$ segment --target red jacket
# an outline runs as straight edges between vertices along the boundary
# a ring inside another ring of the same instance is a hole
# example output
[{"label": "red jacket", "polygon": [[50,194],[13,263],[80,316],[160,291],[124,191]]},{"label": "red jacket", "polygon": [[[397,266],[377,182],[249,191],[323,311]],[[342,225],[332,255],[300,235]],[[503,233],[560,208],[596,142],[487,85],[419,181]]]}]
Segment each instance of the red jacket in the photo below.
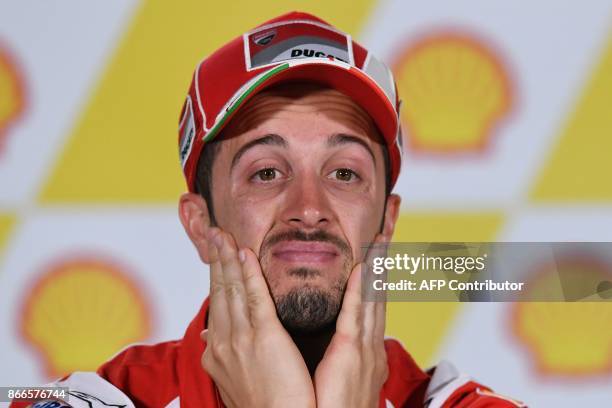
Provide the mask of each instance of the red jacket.
[{"label": "red jacket", "polygon": [[[96,373],[76,372],[52,385],[69,387],[68,405],[59,402],[41,401],[30,406],[38,408],[59,408],[64,406],[81,407],[156,407],[179,408],[224,407],[213,380],[201,367],[201,357],[206,344],[200,339],[200,332],[204,329],[208,304],[208,298],[187,329],[183,339],[151,345],[138,345],[130,346],[100,367]],[[385,342],[389,368],[389,376],[381,392],[380,407],[475,408],[500,408],[525,407],[520,403],[494,394],[487,388],[458,373],[449,363],[441,363],[434,369],[427,372],[422,371],[398,341],[389,338]],[[10,406],[16,408],[27,407],[28,403],[13,402]]]}]

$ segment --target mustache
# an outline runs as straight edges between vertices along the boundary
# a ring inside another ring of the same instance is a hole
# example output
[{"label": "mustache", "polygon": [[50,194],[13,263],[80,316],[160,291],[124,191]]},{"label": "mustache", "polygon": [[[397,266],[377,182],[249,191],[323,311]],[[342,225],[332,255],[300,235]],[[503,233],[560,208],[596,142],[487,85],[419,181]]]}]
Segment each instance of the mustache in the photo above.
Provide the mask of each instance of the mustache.
[{"label": "mustache", "polygon": [[290,231],[285,231],[272,236],[263,243],[260,252],[262,254],[275,244],[284,241],[298,241],[311,242],[315,241],[320,242],[327,242],[333,244],[339,249],[341,253],[347,254],[351,254],[351,249],[348,243],[336,236],[323,230],[318,230],[311,232],[307,232],[300,230],[288,230]]}]

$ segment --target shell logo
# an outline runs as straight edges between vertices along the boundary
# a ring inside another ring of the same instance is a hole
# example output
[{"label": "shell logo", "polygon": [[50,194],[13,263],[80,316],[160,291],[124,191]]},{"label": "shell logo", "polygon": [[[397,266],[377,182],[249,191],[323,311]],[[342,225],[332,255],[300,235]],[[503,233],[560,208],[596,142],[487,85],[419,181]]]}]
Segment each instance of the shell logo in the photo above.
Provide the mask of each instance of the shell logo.
[{"label": "shell logo", "polygon": [[20,71],[6,47],[5,48],[0,41],[0,153],[2,153],[9,127],[16,121],[23,112],[25,108],[25,86]]},{"label": "shell logo", "polygon": [[[569,258],[556,261],[556,266],[545,268],[529,286],[531,291],[538,291],[539,295],[532,298],[546,298],[553,292],[566,294],[569,302],[521,302],[513,304],[513,330],[516,337],[527,350],[533,361],[537,372],[545,376],[585,378],[612,374],[612,306],[610,285],[601,285],[612,280],[611,266],[589,258]],[[588,299],[593,301],[571,302],[571,300]]]},{"label": "shell logo", "polygon": [[401,119],[403,125],[406,130],[407,142],[414,150],[441,153],[479,151],[487,146],[496,126],[509,114],[513,100],[509,75],[500,58],[495,52],[473,36],[457,32],[439,32],[424,37],[406,49],[393,65],[393,70],[396,77],[399,94],[403,100]]},{"label": "shell logo", "polygon": [[43,360],[46,375],[50,378],[57,378],[74,371],[92,371],[128,344],[146,339],[151,335],[151,316],[147,302],[140,289],[128,276],[125,269],[112,262],[90,257],[77,257],[54,264],[37,280],[24,300],[21,316],[20,329],[22,337],[37,353]]}]

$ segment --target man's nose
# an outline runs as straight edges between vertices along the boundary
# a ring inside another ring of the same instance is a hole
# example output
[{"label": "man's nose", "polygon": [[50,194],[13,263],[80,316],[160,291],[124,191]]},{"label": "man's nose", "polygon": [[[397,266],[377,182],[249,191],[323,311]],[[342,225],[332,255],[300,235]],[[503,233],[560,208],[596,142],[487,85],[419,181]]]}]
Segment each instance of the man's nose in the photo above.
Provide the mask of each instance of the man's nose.
[{"label": "man's nose", "polygon": [[283,221],[293,227],[308,229],[313,229],[325,227],[331,222],[333,215],[328,197],[327,197],[322,180],[315,176],[306,176],[304,175],[293,179],[286,192],[287,193],[283,215]]}]

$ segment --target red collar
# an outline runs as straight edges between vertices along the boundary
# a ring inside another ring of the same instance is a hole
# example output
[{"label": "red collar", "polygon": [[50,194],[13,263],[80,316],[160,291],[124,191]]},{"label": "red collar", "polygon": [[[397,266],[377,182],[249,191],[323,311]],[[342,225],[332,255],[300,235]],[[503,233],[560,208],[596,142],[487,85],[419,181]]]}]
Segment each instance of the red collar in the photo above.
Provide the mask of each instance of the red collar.
[{"label": "red collar", "polygon": [[203,303],[198,313],[188,327],[181,343],[181,347],[179,352],[177,368],[179,379],[179,395],[182,408],[211,407],[222,407],[221,400],[212,379],[203,369],[201,365],[201,358],[205,348],[205,343],[200,339],[200,334],[205,327],[205,323],[208,309],[209,301],[208,296]]},{"label": "red collar", "polygon": [[[179,387],[181,408],[202,407],[223,407],[221,400],[212,379],[201,367],[201,357],[205,348],[205,344],[200,337],[201,331],[205,328],[205,324],[209,302],[208,297],[204,302],[199,311],[188,327],[181,343],[177,367],[180,385]],[[414,406],[422,406],[426,389],[430,379],[429,375],[422,371],[398,341],[388,338],[385,342],[389,368],[389,376],[381,392],[381,402],[384,408],[385,400],[389,400],[395,407]]]}]

